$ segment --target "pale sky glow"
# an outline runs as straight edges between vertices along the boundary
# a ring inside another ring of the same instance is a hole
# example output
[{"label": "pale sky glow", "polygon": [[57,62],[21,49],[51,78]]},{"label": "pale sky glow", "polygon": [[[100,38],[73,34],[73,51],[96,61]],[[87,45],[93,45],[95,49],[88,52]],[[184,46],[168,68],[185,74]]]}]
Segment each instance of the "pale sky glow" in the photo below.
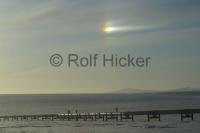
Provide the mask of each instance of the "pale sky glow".
[{"label": "pale sky glow", "polygon": [[[200,61],[200,36],[200,19],[199,15],[200,9],[200,0],[194,0],[111,0],[105,1],[91,0],[15,0],[0,0],[0,93],[92,93],[111,92],[119,89],[126,88],[157,90],[164,90],[182,87],[200,87]],[[67,68],[65,64],[58,68],[52,67],[49,62],[49,58],[53,53],[58,53],[64,56],[70,53],[74,53],[86,56],[91,53],[112,53],[120,55],[132,54],[138,56],[149,56],[153,59],[150,67],[146,69],[128,68]]]}]

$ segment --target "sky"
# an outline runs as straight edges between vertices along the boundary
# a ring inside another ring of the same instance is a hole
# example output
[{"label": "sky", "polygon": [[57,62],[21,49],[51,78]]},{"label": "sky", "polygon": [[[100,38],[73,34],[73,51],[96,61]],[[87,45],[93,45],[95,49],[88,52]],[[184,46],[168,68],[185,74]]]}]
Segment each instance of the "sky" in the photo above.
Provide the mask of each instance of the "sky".
[{"label": "sky", "polygon": [[[0,0],[0,94],[9,93],[96,93],[113,92],[125,88],[131,88],[144,90],[163,91],[176,88],[185,87],[200,87],[200,36],[200,19],[199,15],[200,9],[200,0],[106,0],[14,0]],[[151,65],[146,68],[121,67],[109,68],[98,67],[92,68],[74,67],[68,68],[65,64],[58,67],[51,66],[49,59],[53,53],[58,53],[64,57],[64,63],[68,53],[75,53],[83,56],[96,53],[102,54],[104,53],[109,54],[113,53],[122,56],[129,54],[134,56],[151,57]]]}]

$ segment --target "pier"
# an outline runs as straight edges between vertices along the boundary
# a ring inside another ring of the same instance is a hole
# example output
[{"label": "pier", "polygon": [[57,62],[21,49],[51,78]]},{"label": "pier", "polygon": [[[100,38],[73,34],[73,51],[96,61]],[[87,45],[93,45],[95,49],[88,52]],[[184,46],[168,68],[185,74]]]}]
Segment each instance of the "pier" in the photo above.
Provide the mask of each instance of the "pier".
[{"label": "pier", "polygon": [[182,122],[185,118],[186,119],[194,120],[194,114],[200,114],[200,109],[190,109],[170,110],[160,110],[140,111],[132,111],[118,112],[118,108],[117,107],[115,112],[108,112],[88,113],[79,113],[76,109],[75,113],[70,113],[70,111],[67,111],[67,113],[59,114],[47,114],[27,115],[1,115],[0,117],[0,121],[32,121],[34,120],[39,121],[43,121],[47,120],[52,121],[56,120],[63,121],[81,121],[79,120],[85,121],[89,121],[87,120],[94,121],[100,120],[104,121],[113,120],[120,121],[129,120],[134,121],[134,117],[139,115],[146,116],[147,120],[147,121],[156,120],[161,121],[161,116],[164,115],[171,115],[173,114],[180,115],[180,119]]}]

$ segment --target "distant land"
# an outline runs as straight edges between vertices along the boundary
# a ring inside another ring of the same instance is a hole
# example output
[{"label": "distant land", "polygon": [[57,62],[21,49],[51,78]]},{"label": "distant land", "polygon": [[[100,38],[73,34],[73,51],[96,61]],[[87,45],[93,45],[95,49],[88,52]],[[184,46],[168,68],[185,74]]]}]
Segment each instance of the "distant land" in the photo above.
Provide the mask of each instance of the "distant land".
[{"label": "distant land", "polygon": [[178,88],[170,90],[172,91],[181,92],[179,91],[184,92],[182,91],[186,92],[191,91],[196,91],[194,92],[199,91],[200,91],[200,88],[196,88],[188,87],[184,87],[182,88]]},{"label": "distant land", "polygon": [[200,95],[200,88],[184,87],[183,88],[169,89],[171,90],[163,91],[158,91],[146,90],[140,89],[128,88],[120,89],[116,91],[110,93],[122,94],[126,94],[137,93],[149,93],[164,94],[185,94],[196,95]]},{"label": "distant land", "polygon": [[166,94],[177,95],[187,95],[200,96],[200,88],[185,87],[184,88],[180,88],[174,89],[164,92],[162,92],[162,94]]},{"label": "distant land", "polygon": [[147,93],[152,91],[139,89],[129,88],[125,88],[123,89],[119,89],[115,91],[111,92],[112,93]]}]

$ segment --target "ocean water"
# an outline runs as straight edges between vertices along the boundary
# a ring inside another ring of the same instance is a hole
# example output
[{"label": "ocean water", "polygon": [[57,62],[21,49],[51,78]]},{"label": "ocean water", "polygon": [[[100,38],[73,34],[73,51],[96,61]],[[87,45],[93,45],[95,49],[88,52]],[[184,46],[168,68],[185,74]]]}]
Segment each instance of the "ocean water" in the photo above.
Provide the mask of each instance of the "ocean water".
[{"label": "ocean water", "polygon": [[[169,94],[155,94],[150,94],[57,94],[25,95],[0,95],[0,115],[29,114],[37,114],[60,113],[67,113],[68,109],[69,110],[74,113],[76,109],[79,112],[106,112],[115,111],[115,108],[118,107],[119,111],[130,111],[145,110],[168,109],[200,108],[200,95],[196,95],[188,94],[190,95],[181,94],[183,95]],[[98,133],[107,132],[111,133],[118,132],[128,133],[133,131],[141,133],[146,132],[192,132],[199,132],[200,128],[200,116],[196,113],[194,121],[188,120],[181,122],[180,120],[180,116],[176,115],[169,115],[161,116],[161,122],[156,121],[146,122],[146,116],[136,116],[135,121],[136,122],[128,121],[119,122],[113,121],[104,122],[100,120],[95,122],[93,121],[49,121],[19,121],[15,122],[1,121],[0,124],[0,133],[57,133],[64,133],[68,132],[77,133]]]}]

